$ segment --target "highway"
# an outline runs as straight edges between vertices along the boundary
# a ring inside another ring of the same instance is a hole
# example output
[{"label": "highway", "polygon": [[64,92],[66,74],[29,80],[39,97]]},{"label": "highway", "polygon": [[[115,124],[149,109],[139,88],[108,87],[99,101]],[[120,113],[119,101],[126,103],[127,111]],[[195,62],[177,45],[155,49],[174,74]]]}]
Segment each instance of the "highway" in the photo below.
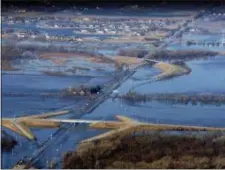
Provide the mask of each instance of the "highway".
[{"label": "highway", "polygon": [[[135,69],[133,70],[126,70],[121,72],[114,78],[113,82],[110,81],[108,85],[105,86],[108,87],[104,90],[102,95],[101,95],[91,103],[89,103],[89,105],[82,109],[78,111],[74,111],[73,115],[77,115],[76,116],[72,116],[68,119],[72,119],[81,117],[82,115],[90,113],[103,102],[104,102],[106,98],[108,98],[112,91],[118,88],[124,81],[130,77],[135,73]],[[33,153],[33,154],[21,160],[19,164],[25,164],[24,169],[30,168],[30,167],[34,166],[36,162],[40,159],[47,149],[52,146],[58,140],[66,135],[66,131],[67,132],[73,128],[74,128],[74,124],[66,124],[60,128],[36,150]],[[195,17],[195,18],[184,23],[183,27],[179,29],[172,35],[166,39],[164,41],[158,48],[158,49],[163,48],[175,38],[180,33],[185,30],[189,23],[198,18],[198,15],[200,16],[200,13]],[[157,81],[157,79],[152,79],[151,82]],[[75,123],[75,126],[79,124],[80,123]]]},{"label": "highway", "polygon": [[164,48],[170,43],[174,41],[175,38],[176,40],[177,36],[178,38],[180,34],[181,36],[185,30],[189,25],[190,24],[194,22],[196,20],[200,18],[206,13],[208,12],[209,9],[210,11],[211,5],[209,8],[203,11],[201,11],[194,16],[191,20],[186,20],[186,21],[181,28],[175,31],[177,32],[175,32],[170,36],[163,40],[165,41],[161,44],[161,45],[157,47],[159,49]]},{"label": "highway", "polygon": [[[108,85],[105,86],[109,88],[106,88],[103,92],[103,94],[99,96],[96,100],[91,103],[90,103],[84,108],[79,110],[74,113],[75,116],[70,117],[70,119],[78,118],[85,114],[87,114],[91,112],[103,102],[104,102],[107,97],[111,94],[113,90],[117,89],[124,81],[130,77],[135,73],[135,69],[133,70],[128,70],[122,71],[114,78],[114,82],[110,81]],[[54,143],[65,135],[67,131],[71,130],[75,126],[71,124],[64,124],[66,125],[62,127],[64,128],[59,128],[52,136],[43,143],[42,144],[38,149],[33,152],[33,154],[20,160],[17,164],[25,164],[24,169],[30,168],[30,167],[34,166],[37,161],[38,161],[48,148],[52,146]],[[169,40],[171,40],[173,36],[174,37],[176,33],[169,37],[157,48],[159,49],[166,46]],[[178,32],[181,30],[177,30]],[[74,125],[76,126],[78,123]]]},{"label": "highway", "polygon": [[[74,124],[75,124],[76,127],[78,124],[79,123],[77,123],[72,124],[66,124],[60,128],[51,136],[45,142],[41,144],[39,148],[33,152],[33,154],[27,157],[25,157],[16,164],[25,164],[24,169],[27,169],[35,165],[35,164],[42,156],[45,152],[50,147],[57,141],[61,138],[64,137],[68,131],[74,128]],[[72,114],[77,116],[72,116],[69,118],[67,119],[74,119],[75,117],[78,118],[82,116],[91,112],[103,102],[105,101],[105,99],[109,97],[113,90],[117,88],[127,79],[132,76],[135,72],[135,70],[127,70],[120,72],[114,79],[114,83],[111,82],[111,80],[107,86],[108,88],[104,90],[102,95],[101,95],[86,107],[78,111],[74,114]]]}]

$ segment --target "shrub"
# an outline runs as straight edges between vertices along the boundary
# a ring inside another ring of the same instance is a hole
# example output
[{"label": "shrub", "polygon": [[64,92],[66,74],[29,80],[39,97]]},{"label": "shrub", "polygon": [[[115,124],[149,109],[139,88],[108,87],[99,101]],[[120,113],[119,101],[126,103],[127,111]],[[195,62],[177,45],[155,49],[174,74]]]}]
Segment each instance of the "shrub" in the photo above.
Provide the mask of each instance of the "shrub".
[{"label": "shrub", "polygon": [[125,136],[121,139],[104,140],[106,143],[99,142],[95,144],[90,145],[83,148],[82,155],[77,152],[70,153],[64,156],[63,164],[64,168],[130,168],[225,168],[225,149],[224,140],[219,142],[212,142],[211,139],[215,137],[214,135],[202,136],[194,136],[174,135],[155,133],[151,133],[148,135],[140,135],[135,137],[130,135]]},{"label": "shrub", "polygon": [[118,55],[123,56],[127,56],[131,57],[142,58],[148,53],[147,50],[140,49],[136,48],[125,48],[120,50],[119,49]]},{"label": "shrub", "polygon": [[151,51],[146,55],[147,58],[162,59],[174,60],[175,59],[191,59],[203,57],[208,56],[214,56],[218,54],[217,52],[204,50],[176,50],[178,51],[160,49],[159,50]]}]

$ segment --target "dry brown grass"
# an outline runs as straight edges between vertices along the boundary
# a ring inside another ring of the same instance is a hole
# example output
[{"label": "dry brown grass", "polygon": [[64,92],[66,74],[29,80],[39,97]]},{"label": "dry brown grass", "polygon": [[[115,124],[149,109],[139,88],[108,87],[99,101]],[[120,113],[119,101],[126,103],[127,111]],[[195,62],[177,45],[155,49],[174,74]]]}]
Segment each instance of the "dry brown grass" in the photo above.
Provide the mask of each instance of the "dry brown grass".
[{"label": "dry brown grass", "polygon": [[146,35],[146,36],[150,38],[152,38],[159,39],[164,37],[168,35],[168,31],[152,31],[150,32]]},{"label": "dry brown grass", "polygon": [[130,66],[128,67],[136,67],[144,63],[142,59],[138,58],[131,57],[125,56],[116,56],[111,58],[119,65],[126,64]]},{"label": "dry brown grass", "polygon": [[158,75],[155,77],[164,78],[171,76],[174,76],[178,74],[183,73],[187,71],[186,69],[178,65],[171,64],[162,62],[155,64],[154,67],[158,68],[163,71]]},{"label": "dry brown grass", "polygon": [[1,38],[8,38],[8,34],[1,34]]},{"label": "dry brown grass", "polygon": [[221,51],[220,53],[219,51],[219,55],[225,56],[225,51]]},{"label": "dry brown grass", "polygon": [[3,126],[29,139],[34,139],[35,137],[35,135],[30,131],[29,127],[49,128],[55,128],[60,126],[60,123],[47,120],[44,119],[47,118],[65,114],[69,113],[68,109],[63,111],[54,112],[36,115],[26,116],[18,118],[9,118],[2,118],[2,126]]},{"label": "dry brown grass", "polygon": [[40,127],[43,128],[56,128],[60,126],[60,122],[54,122],[45,120],[47,121],[43,121],[42,119],[35,119],[29,118],[31,119],[27,119],[25,122],[25,123],[28,127],[37,128],[35,127],[40,128]]},{"label": "dry brown grass", "polygon": [[85,57],[89,58],[90,56],[91,58],[95,55],[90,53],[84,52],[77,52],[69,53],[61,52],[55,53],[51,52],[47,52],[42,54],[41,53],[40,58],[48,58],[46,59],[53,57],[60,57],[65,58],[76,57],[80,57],[85,58]]},{"label": "dry brown grass", "polygon": [[12,65],[11,62],[11,61],[6,60],[2,60],[1,63],[1,70],[7,71],[11,71],[15,70]]},{"label": "dry brown grass", "polygon": [[88,142],[95,142],[99,140],[105,140],[105,139],[109,140],[113,138],[120,138],[126,135],[131,134],[134,132],[151,131],[225,131],[225,128],[206,127],[194,126],[175,125],[165,124],[142,123],[138,121],[128,118],[124,116],[117,115],[117,117],[120,121],[121,122],[113,121],[101,121],[93,123],[92,122],[89,126],[90,128],[105,129],[112,129],[112,130],[106,133],[101,134],[97,136],[81,141],[82,146],[86,144]]},{"label": "dry brown grass", "polygon": [[103,42],[118,43],[127,43],[138,42],[142,42],[146,40],[144,40],[145,36],[124,36],[122,37],[116,38],[112,38],[103,40]]},{"label": "dry brown grass", "polygon": [[42,71],[43,74],[51,76],[66,76],[68,75],[64,72],[60,71]]},{"label": "dry brown grass", "polygon": [[96,143],[86,144],[86,150],[79,150],[65,154],[63,162],[63,168],[80,168],[78,169],[87,168],[110,168],[114,169],[121,168],[159,168],[225,168],[225,141],[213,142],[213,140],[222,134],[212,134],[202,135],[198,134],[194,135],[172,135],[160,133],[151,133],[147,134],[144,132],[138,136],[132,135],[128,135],[122,138],[114,138]]},{"label": "dry brown grass", "polygon": [[173,65],[171,64],[161,62],[154,65],[154,66],[160,69],[164,72],[169,72],[173,67]]},{"label": "dry brown grass", "polygon": [[63,58],[53,58],[52,56],[51,60],[55,65],[60,66],[66,63],[67,61],[67,59]]},{"label": "dry brown grass", "polygon": [[73,57],[79,57],[79,53],[55,53],[47,52],[49,53],[44,53],[40,55],[40,58],[49,59],[53,57],[60,57],[64,58]]},{"label": "dry brown grass", "polygon": [[109,63],[113,63],[113,60],[110,59],[106,57],[102,56],[97,56],[93,54],[82,52],[78,52],[74,53],[44,53],[40,55],[40,58],[49,59],[55,63],[56,64],[62,65],[63,64],[67,61],[67,59],[71,58],[84,59],[90,62],[97,63],[103,63],[107,64]]}]

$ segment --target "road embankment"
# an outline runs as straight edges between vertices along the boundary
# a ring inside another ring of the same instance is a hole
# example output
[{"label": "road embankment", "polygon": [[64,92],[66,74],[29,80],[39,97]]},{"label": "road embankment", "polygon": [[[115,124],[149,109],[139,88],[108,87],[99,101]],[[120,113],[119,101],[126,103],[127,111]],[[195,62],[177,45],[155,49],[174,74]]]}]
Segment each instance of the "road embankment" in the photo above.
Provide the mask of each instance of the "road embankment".
[{"label": "road embankment", "polygon": [[155,64],[152,66],[161,70],[161,73],[153,77],[153,79],[158,80],[163,80],[183,75],[188,74],[191,72],[191,69],[186,66],[179,65],[175,64],[172,64],[163,62],[159,62]]}]

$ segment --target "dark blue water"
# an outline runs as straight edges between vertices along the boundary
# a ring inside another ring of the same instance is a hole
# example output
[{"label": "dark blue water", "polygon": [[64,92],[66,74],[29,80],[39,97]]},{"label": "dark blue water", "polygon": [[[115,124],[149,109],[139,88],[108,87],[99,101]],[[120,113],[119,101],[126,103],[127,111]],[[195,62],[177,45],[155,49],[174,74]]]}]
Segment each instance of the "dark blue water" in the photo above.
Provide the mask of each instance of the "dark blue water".
[{"label": "dark blue water", "polygon": [[[115,115],[119,114],[128,116],[143,121],[158,123],[178,124],[221,127],[224,126],[225,114],[225,106],[205,105],[172,105],[169,103],[161,103],[157,102],[139,103],[123,102],[119,100],[108,99],[91,114],[85,116],[82,118],[95,119],[115,119]],[[204,60],[195,60],[188,62],[189,67],[192,69],[192,73],[188,75],[175,78],[170,80],[155,82],[151,84],[146,84],[142,86],[137,86],[134,90],[141,93],[153,93],[157,92],[161,93],[166,92],[180,92],[191,93],[200,92],[225,93],[225,57],[217,57],[216,59]],[[137,85],[138,81],[142,82],[142,80],[134,80],[134,76],[135,77],[141,73],[136,73],[132,78],[127,80],[118,90],[121,95],[128,92],[131,87]],[[142,68],[137,72],[141,71],[143,76],[138,78],[145,78],[146,69],[150,72],[148,73],[154,75],[158,73],[153,69]]]},{"label": "dark blue water", "polygon": [[225,57],[220,56],[222,57],[217,57],[216,59],[202,60],[194,60],[186,63],[192,70],[192,72],[188,75],[183,76],[174,78],[170,80],[165,81],[161,81],[150,84],[147,84],[136,88],[134,89],[138,92],[144,93],[157,92],[181,92],[179,93],[186,92],[219,92],[225,92]]},{"label": "dark blue water", "polygon": [[135,119],[140,121],[147,122],[158,123],[177,124],[190,125],[207,126],[224,127],[225,115],[225,106],[219,106],[221,107],[213,106],[208,106],[176,105],[166,104],[155,102],[145,103],[141,104],[127,103],[122,102],[119,100],[111,100],[109,99],[105,102],[95,110],[94,110],[92,114],[86,115],[82,118],[93,119],[102,119],[111,120],[115,119],[115,115],[124,115]]},{"label": "dark blue water", "polygon": [[[52,111],[72,105],[74,110],[80,108],[84,102],[81,100],[67,100],[56,98],[49,98],[45,99],[41,98],[39,94],[43,92],[62,89],[74,85],[99,83],[103,84],[108,80],[104,79],[97,79],[66,77],[36,76],[21,75],[23,76],[2,75],[2,93],[24,93],[29,95],[24,97],[2,97],[2,115],[5,117],[12,117],[31,114],[35,114]],[[115,119],[115,115],[124,115],[140,121],[144,121],[158,123],[181,124],[189,125],[210,126],[214,126],[219,127],[224,126],[225,118],[225,106],[208,106],[176,105],[154,102],[134,104],[117,100],[108,99],[90,114],[85,115],[81,118],[87,119],[106,120],[111,120]],[[224,58],[220,57],[215,60],[201,61],[192,61],[187,63],[193,71],[190,75],[179,77],[166,81],[148,84],[135,88],[135,90],[142,93],[157,92],[198,92],[202,91],[209,92],[225,92],[225,62]],[[86,125],[81,125],[73,131],[71,131],[62,139],[57,142],[48,150],[39,163],[43,165],[48,163],[53,159],[58,159],[63,156],[63,153],[70,150],[74,150],[79,141],[103,132],[98,130],[87,130]],[[13,133],[19,142],[12,152],[6,153],[4,152],[2,156],[2,168],[10,168],[25,155],[29,156],[37,147],[29,141],[18,135]],[[124,93],[141,81],[145,80],[158,73],[159,71],[153,68],[145,67],[140,69],[132,78],[128,80],[118,89],[120,93]],[[3,29],[10,27],[22,29],[38,29],[51,35],[73,35],[73,29],[58,29],[38,28],[34,25],[26,25],[16,24],[12,25],[2,24]],[[36,135],[39,142],[43,142],[52,134],[57,130],[55,129],[34,129],[33,131]],[[139,16],[165,16],[170,17],[178,14],[173,14],[158,12],[151,12],[147,10],[140,10],[144,13],[135,10],[128,15]],[[101,14],[114,15],[125,15],[123,12],[110,10],[87,10],[86,14],[93,14],[97,15]],[[91,36],[89,35],[77,34],[80,36]]]},{"label": "dark blue water", "polygon": [[29,91],[33,93],[33,92],[38,91],[38,92],[46,90],[57,90],[61,89],[66,88],[72,85],[77,85],[85,83],[91,80],[89,79],[91,78],[83,77],[74,77],[60,76],[62,77],[57,76],[39,75],[40,76],[26,75],[2,75],[2,92],[7,92],[11,91],[12,92],[18,92]]},{"label": "dark blue water", "polygon": [[[154,102],[144,103],[135,103],[123,102],[119,100],[108,99],[90,114],[82,116],[83,119],[102,120],[115,120],[115,115],[124,115],[140,121],[146,122],[159,123],[175,124],[192,125],[205,126],[224,127],[225,115],[225,106],[223,105],[219,107],[210,105],[199,105],[195,106],[191,105],[174,105],[163,103]],[[197,61],[193,61],[188,63],[191,68],[193,73],[189,75],[182,78],[189,78],[193,80],[190,85],[187,80],[184,82],[188,88],[183,87],[179,87],[179,81],[170,86],[166,83],[177,80],[183,77],[181,77],[166,81],[151,84],[144,86],[144,89],[140,87],[136,89],[145,93],[150,92],[157,92],[157,88],[165,92],[185,92],[183,91],[191,92],[195,90],[202,90],[203,87],[209,88],[210,87],[215,90],[224,91],[223,77],[225,74],[221,74],[221,70],[225,69],[223,64],[224,60],[223,58],[217,58],[217,60]],[[106,131],[88,130],[87,126],[81,125],[73,131],[71,131],[62,139],[55,143],[53,147],[49,148],[43,157],[38,163],[39,165],[47,167],[47,165],[52,160],[58,161],[66,151],[74,150],[78,143],[82,140]],[[29,155],[30,150],[35,149],[34,145],[30,146],[28,141],[24,139],[19,139],[23,147],[17,146],[14,150],[14,156],[10,153],[3,153],[3,166],[10,168],[22,155]],[[142,74],[138,72],[131,78],[138,78],[142,79],[148,77],[148,74],[153,75],[157,74],[156,69],[145,67],[139,70]],[[42,130],[38,129],[34,131],[40,141],[44,141],[51,134],[56,130]],[[118,90],[122,92],[128,91],[132,87],[130,84],[131,79],[125,82]],[[20,153],[26,148],[28,151],[24,154]],[[210,81],[211,77],[215,82],[214,84]],[[197,76],[201,76],[202,78],[198,80]],[[62,167],[59,163],[58,168]],[[206,83],[208,80],[211,84]],[[212,75],[209,79],[208,75]],[[10,157],[10,161],[6,160]],[[220,86],[221,82],[223,86]],[[17,134],[17,138],[20,138]]]},{"label": "dark blue water", "polygon": [[[83,84],[95,85],[98,84],[103,84],[108,81],[106,79],[74,77],[58,77],[42,75],[43,76],[19,75],[2,75],[2,112],[1,112],[4,117],[15,117],[51,112],[61,109],[65,110],[69,109],[78,110],[85,105],[85,101],[79,98],[67,99],[54,97],[44,98],[40,97],[40,93],[45,92],[61,90],[70,86],[75,86]],[[2,167],[6,168],[10,168],[26,155],[29,156],[36,148],[37,150],[37,145],[15,133],[11,131],[6,129],[8,133],[14,136],[19,143],[11,152],[2,152]],[[57,129],[48,129],[32,129],[32,131],[36,136],[40,144],[48,139]],[[3,95],[10,93],[25,94],[25,96],[19,96],[13,97]],[[54,158],[57,154],[52,149],[47,153],[55,153],[48,156],[48,160]],[[66,145],[67,149],[74,144],[70,141],[70,145]],[[66,118],[72,114],[61,116],[62,118]],[[76,113],[72,113],[74,117]]]}]

